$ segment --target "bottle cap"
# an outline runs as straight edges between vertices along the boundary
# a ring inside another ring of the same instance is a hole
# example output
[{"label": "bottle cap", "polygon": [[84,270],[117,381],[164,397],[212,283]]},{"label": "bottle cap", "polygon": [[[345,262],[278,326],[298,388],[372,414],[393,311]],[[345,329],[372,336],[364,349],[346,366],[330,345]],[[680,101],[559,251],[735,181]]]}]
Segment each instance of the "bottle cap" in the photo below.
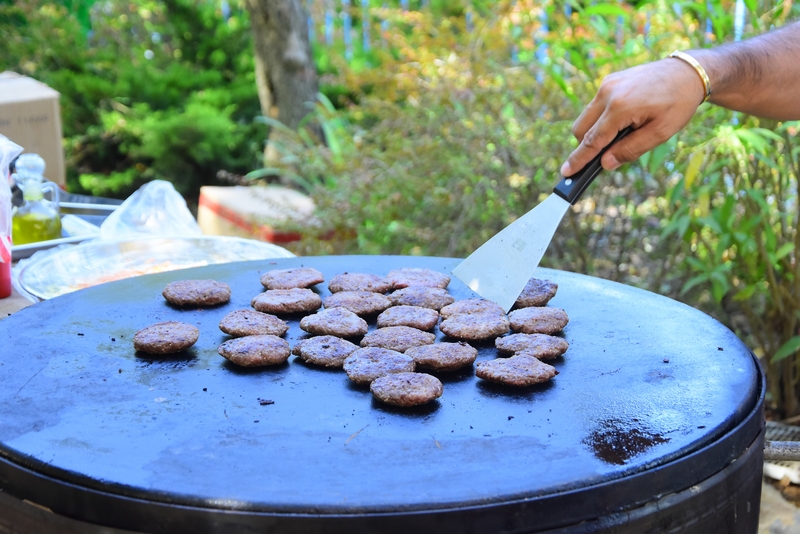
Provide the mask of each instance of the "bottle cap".
[{"label": "bottle cap", "polygon": [[37,154],[31,153],[25,153],[20,155],[15,164],[16,173],[23,179],[37,177],[37,176],[42,177],[46,166],[44,159]]}]

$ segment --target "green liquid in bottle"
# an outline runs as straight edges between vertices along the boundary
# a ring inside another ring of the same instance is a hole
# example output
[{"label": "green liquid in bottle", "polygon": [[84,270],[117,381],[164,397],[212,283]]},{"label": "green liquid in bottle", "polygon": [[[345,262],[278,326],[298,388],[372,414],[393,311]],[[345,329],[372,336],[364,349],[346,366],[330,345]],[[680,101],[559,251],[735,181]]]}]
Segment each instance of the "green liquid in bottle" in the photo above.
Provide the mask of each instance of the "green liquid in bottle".
[{"label": "green liquid in bottle", "polygon": [[[45,164],[41,157],[35,154],[22,154],[18,159],[16,165],[17,172],[15,176],[18,184],[23,191],[24,204],[12,212],[12,241],[14,245],[19,245],[61,238],[61,223],[57,201],[57,187],[53,184],[43,185]],[[52,189],[55,202],[46,201],[43,196],[43,191],[47,188]]]},{"label": "green liquid in bottle", "polygon": [[47,213],[39,213],[33,212],[22,214],[18,212],[14,216],[12,220],[12,239],[14,244],[18,245],[48,240],[61,238],[61,223],[60,218],[57,214]]}]

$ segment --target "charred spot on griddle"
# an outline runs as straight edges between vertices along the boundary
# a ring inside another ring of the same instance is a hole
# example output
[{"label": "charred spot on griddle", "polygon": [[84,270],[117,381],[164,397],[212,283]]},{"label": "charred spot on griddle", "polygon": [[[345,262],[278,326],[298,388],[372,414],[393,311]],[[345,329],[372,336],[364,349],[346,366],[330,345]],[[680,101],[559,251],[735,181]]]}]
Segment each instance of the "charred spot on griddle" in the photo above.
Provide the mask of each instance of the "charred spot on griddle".
[{"label": "charred spot on griddle", "polygon": [[609,419],[600,423],[595,431],[581,442],[588,446],[596,457],[605,462],[616,465],[623,465],[632,458],[645,452],[656,445],[669,442],[670,439],[640,423],[636,422],[636,427],[632,427],[631,423],[616,419]]}]

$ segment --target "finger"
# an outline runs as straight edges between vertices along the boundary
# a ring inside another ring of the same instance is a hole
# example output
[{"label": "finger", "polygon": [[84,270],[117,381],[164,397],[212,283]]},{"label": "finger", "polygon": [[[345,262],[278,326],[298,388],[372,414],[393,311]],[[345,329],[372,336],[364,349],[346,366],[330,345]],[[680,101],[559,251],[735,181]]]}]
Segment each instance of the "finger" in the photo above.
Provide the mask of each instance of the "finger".
[{"label": "finger", "polygon": [[621,130],[630,125],[630,123],[618,123],[609,119],[607,111],[606,110],[597,121],[585,134],[579,145],[569,156],[561,170],[563,176],[569,176],[576,173],[586,165],[601,152],[600,151],[613,141],[616,136]]},{"label": "finger", "polygon": [[605,102],[601,102],[601,93],[598,93],[581,113],[572,126],[572,133],[580,143],[590,128],[594,126],[603,113],[606,107]]},{"label": "finger", "polygon": [[613,170],[625,163],[634,161],[650,150],[658,146],[669,139],[670,135],[665,135],[657,123],[654,121],[645,124],[619,141],[613,144],[603,156],[601,160],[602,167],[607,170]]}]

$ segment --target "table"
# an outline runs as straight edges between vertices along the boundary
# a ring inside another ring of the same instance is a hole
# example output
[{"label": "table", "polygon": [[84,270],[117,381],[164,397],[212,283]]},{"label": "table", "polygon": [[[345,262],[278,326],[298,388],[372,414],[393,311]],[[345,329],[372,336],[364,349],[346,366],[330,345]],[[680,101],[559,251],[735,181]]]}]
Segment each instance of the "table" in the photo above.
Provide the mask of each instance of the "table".
[{"label": "table", "polygon": [[13,288],[11,296],[4,299],[0,299],[0,320],[26,307],[27,307],[34,303],[22,296]]}]

